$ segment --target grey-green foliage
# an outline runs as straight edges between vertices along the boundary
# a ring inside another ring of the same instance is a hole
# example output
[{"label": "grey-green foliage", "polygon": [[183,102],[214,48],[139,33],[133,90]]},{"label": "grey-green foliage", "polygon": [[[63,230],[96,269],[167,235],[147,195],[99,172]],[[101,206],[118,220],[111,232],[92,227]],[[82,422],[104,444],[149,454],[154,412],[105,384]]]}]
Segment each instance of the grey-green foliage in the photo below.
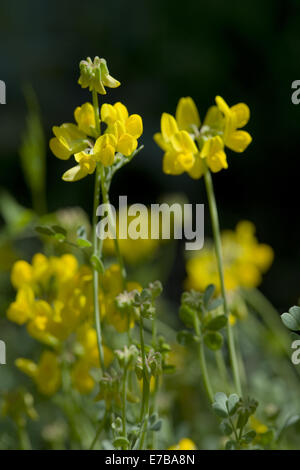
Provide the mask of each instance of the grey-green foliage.
[{"label": "grey-green foliage", "polygon": [[253,430],[246,429],[250,416],[254,414],[258,405],[256,401],[248,398],[244,399],[235,394],[232,394],[228,396],[222,392],[215,393],[215,395],[212,407],[217,416],[222,419],[220,426],[222,433],[228,437],[225,447],[228,450],[247,448],[252,443],[256,436],[256,432]]},{"label": "grey-green foliage", "polygon": [[297,331],[300,330],[300,307],[298,306],[294,306],[289,309],[289,312],[286,312],[281,315],[281,318],[284,325],[289,329],[293,331]]}]

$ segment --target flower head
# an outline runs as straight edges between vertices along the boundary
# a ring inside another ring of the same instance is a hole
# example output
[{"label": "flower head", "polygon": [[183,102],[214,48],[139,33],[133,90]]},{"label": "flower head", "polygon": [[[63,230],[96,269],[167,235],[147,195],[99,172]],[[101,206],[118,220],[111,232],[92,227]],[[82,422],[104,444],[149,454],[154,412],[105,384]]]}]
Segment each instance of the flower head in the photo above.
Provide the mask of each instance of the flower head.
[{"label": "flower head", "polygon": [[187,438],[182,438],[177,444],[170,447],[169,446],[169,450],[196,450],[196,446],[194,442],[191,439]]},{"label": "flower head", "polygon": [[247,132],[238,130],[247,124],[250,114],[248,106],[244,103],[240,103],[230,108],[221,97],[217,96],[216,100],[217,106],[212,106],[208,111],[202,125],[197,108],[192,98],[186,97],[179,100],[175,114],[176,118],[164,112],[161,119],[161,133],[154,134],[154,139],[164,152],[163,165],[163,171],[168,174],[178,175],[187,172],[192,178],[199,179],[205,171],[205,164],[213,172],[217,172],[228,167],[226,154],[224,150],[225,146],[237,152],[243,152],[251,141],[251,137]]},{"label": "flower head", "polygon": [[38,364],[28,359],[20,358],[16,360],[16,366],[23,372],[32,378],[35,382],[39,391],[43,394],[49,396],[54,394],[59,389],[61,382],[61,372],[56,354],[50,351],[44,351],[42,354]]},{"label": "flower head", "polygon": [[104,103],[101,108],[101,119],[105,127],[102,135],[98,136],[96,129],[94,107],[88,102],[76,108],[74,114],[76,124],[72,123],[67,123],[53,127],[53,132],[55,136],[50,141],[50,148],[55,156],[61,159],[68,160],[73,154],[77,165],[64,172],[63,180],[69,182],[77,181],[85,177],[90,174],[94,173],[97,163],[101,162],[105,167],[113,165],[115,161],[116,154],[119,153],[126,157],[130,157],[136,149],[138,144],[138,138],[142,135],[143,129],[142,119],[138,114],[129,115],[127,108],[119,102],[112,105]]},{"label": "flower head", "polygon": [[[227,290],[234,290],[240,287],[252,288],[258,286],[262,280],[262,274],[267,271],[273,260],[273,251],[271,247],[265,244],[260,244],[255,235],[255,227],[250,221],[240,221],[237,226],[235,231],[228,230],[222,232],[221,236],[222,240],[224,265],[225,286]],[[208,284],[215,284],[218,290],[220,289],[218,272],[215,263],[215,256],[213,246],[207,246],[200,254],[188,259],[186,267],[187,271],[186,288],[203,291]]]},{"label": "flower head", "polygon": [[80,77],[78,83],[84,88],[88,87],[90,91],[95,90],[97,93],[105,95],[106,93],[105,87],[114,88],[120,86],[120,82],[115,79],[109,75],[107,64],[105,59],[95,56],[94,61],[89,57],[85,60],[81,61],[79,66],[80,68]]}]

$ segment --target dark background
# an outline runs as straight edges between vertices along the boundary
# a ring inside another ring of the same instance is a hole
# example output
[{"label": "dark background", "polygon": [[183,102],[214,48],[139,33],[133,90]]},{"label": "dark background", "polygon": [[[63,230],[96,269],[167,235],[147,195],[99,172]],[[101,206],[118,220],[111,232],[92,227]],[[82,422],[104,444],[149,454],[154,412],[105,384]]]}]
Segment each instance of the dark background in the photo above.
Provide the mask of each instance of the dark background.
[{"label": "dark background", "polygon": [[[186,175],[178,177],[164,175],[161,170],[162,153],[151,138],[158,128],[162,111],[174,113],[179,96],[192,96],[198,105],[202,118],[218,93],[232,105],[243,100],[251,108],[251,120],[246,129],[253,135],[253,143],[242,156],[228,151],[229,169],[214,176],[222,228],[233,228],[241,218],[251,220],[256,224],[259,240],[270,244],[275,250],[275,261],[262,286],[262,290],[279,309],[285,309],[297,301],[300,291],[299,273],[300,269],[299,179],[300,107],[291,103],[291,82],[300,78],[300,2],[296,0],[190,1],[161,0],[139,1],[78,1],[38,0],[24,2],[12,0],[0,2],[0,78],[7,84],[7,104],[0,108],[1,163],[0,186],[4,186],[24,205],[30,205],[30,195],[24,181],[18,155],[21,136],[25,126],[26,106],[22,91],[24,83],[32,83],[39,100],[47,141],[51,136],[51,125],[73,120],[73,109],[91,98],[88,93],[77,85],[79,60],[97,55],[106,58],[112,75],[122,82],[122,86],[109,92],[106,99],[111,102],[122,100],[132,113],[140,113],[144,119],[143,152],[115,178],[112,189],[114,195],[127,194],[130,202],[154,203],[163,192],[186,192],[191,202],[206,202],[203,181],[193,181]],[[48,205],[50,210],[69,205],[79,205],[91,212],[93,177],[69,186],[61,180],[61,174],[71,165],[55,158],[49,151],[47,162]],[[178,269],[173,271],[174,285],[178,291],[183,275]],[[207,210],[206,234],[210,234]]]}]

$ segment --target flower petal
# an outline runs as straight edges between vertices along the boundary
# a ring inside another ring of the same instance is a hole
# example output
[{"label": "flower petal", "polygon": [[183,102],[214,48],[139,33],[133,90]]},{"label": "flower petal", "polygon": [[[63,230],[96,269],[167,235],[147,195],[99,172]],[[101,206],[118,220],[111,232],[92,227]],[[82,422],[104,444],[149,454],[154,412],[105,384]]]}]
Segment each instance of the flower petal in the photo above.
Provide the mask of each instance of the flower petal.
[{"label": "flower petal", "polygon": [[161,119],[161,131],[164,139],[168,142],[173,135],[178,132],[178,127],[175,118],[171,115],[167,113],[163,113]]},{"label": "flower petal", "polygon": [[95,136],[95,126],[96,128],[95,120],[95,116],[94,109],[91,103],[87,102],[88,103],[84,103],[80,108],[80,106],[76,108],[74,112],[74,116],[80,130],[84,132],[86,134],[91,136]]},{"label": "flower petal", "polygon": [[197,153],[197,148],[194,142],[188,133],[188,132],[184,131],[180,131],[171,137],[171,143],[175,151],[179,152],[190,153]]},{"label": "flower petal", "polygon": [[52,152],[56,157],[60,159],[65,160],[69,159],[72,154],[72,152],[71,152],[62,144],[60,142],[56,137],[50,139],[49,145]]},{"label": "flower petal", "polygon": [[235,114],[235,118],[236,128],[241,128],[245,126],[248,122],[250,118],[250,110],[248,106],[244,103],[238,103],[230,108],[231,113]]},{"label": "flower petal", "polygon": [[130,135],[136,139],[137,139],[142,135],[143,131],[143,125],[142,118],[138,115],[136,114],[132,114],[127,120],[125,126],[127,131]]},{"label": "flower petal", "polygon": [[117,151],[121,153],[125,156],[130,156],[137,147],[137,140],[129,134],[125,133],[120,138],[117,145]]},{"label": "flower petal", "polygon": [[240,153],[244,151],[251,142],[252,138],[248,132],[244,131],[237,131],[233,132],[226,138],[225,143],[227,147],[236,152]]},{"label": "flower petal", "polygon": [[179,100],[176,111],[176,120],[180,130],[191,131],[191,126],[196,126],[198,129],[200,126],[200,119],[198,111],[194,101],[191,97],[184,97]]},{"label": "flower petal", "polygon": [[67,182],[74,182],[79,180],[85,177],[88,173],[86,169],[81,167],[80,165],[75,165],[77,166],[73,167],[65,172],[62,177],[63,180]]}]

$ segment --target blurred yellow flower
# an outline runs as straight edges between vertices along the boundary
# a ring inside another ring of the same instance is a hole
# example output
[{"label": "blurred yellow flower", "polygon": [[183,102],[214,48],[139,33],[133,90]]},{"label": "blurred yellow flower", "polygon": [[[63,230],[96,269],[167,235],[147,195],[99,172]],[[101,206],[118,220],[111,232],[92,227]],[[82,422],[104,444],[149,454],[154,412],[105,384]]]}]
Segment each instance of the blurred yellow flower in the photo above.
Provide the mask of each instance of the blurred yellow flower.
[{"label": "blurred yellow flower", "polygon": [[163,113],[161,119],[161,133],[154,134],[154,139],[164,152],[163,163],[163,170],[166,174],[179,175],[186,171],[192,178],[198,179],[204,174],[206,164],[213,173],[228,168],[226,155],[224,151],[224,145],[237,152],[243,152],[252,140],[248,133],[239,129],[247,124],[250,114],[248,106],[244,103],[240,103],[230,108],[221,97],[217,95],[216,100],[217,106],[213,106],[208,110],[202,126],[197,108],[191,97],[184,97],[179,100],[176,111],[176,120],[171,114]]},{"label": "blurred yellow flower", "polygon": [[252,416],[254,415],[250,416],[249,421],[250,426],[258,435],[262,434],[266,434],[264,433],[268,432],[269,428],[254,416]]},{"label": "blurred yellow flower", "polygon": [[[126,238],[120,238],[119,231],[120,220],[122,221],[124,217],[126,217],[127,223],[127,231],[131,222],[136,217],[126,214],[127,209],[120,209],[120,210],[116,218],[116,232],[121,253],[125,261],[130,264],[136,264],[155,254],[160,244],[160,240],[152,238],[149,233],[149,238],[143,238],[133,239],[129,236]],[[110,256],[115,254],[115,244],[113,238],[105,238],[103,242],[103,249],[105,254]],[[150,209],[146,215],[142,211],[140,215],[142,226],[148,224],[147,226],[151,227],[151,220]]]},{"label": "blurred yellow flower", "polygon": [[[233,290],[239,287],[253,288],[259,285],[262,280],[262,274],[268,270],[273,260],[273,251],[271,247],[265,244],[260,244],[255,236],[255,225],[248,221],[242,221],[238,223],[235,231],[229,230],[223,231],[221,235],[222,241],[224,266],[225,286],[227,290]],[[215,284],[219,292],[220,289],[219,279],[214,250],[212,245],[206,244],[206,247],[197,255],[189,259],[186,264],[187,276],[185,283],[186,289],[193,289],[203,291],[209,283]]]},{"label": "blurred yellow flower", "polygon": [[[134,326],[134,319],[124,312],[119,310],[116,305],[115,300],[116,296],[123,292],[123,282],[120,267],[118,264],[114,264],[105,270],[105,272],[100,280],[100,306],[102,314],[106,323],[113,325],[118,332],[123,332]],[[136,282],[126,282],[126,290],[129,292],[135,290],[141,291],[142,287]]]},{"label": "blurred yellow flower", "polygon": [[44,255],[39,253],[34,256],[31,264],[21,260],[17,261],[12,268],[11,279],[13,285],[17,290],[16,300],[10,305],[7,311],[8,319],[20,325],[27,324],[28,333],[38,340],[47,344],[55,344],[59,341],[66,339],[74,330],[88,315],[92,304],[91,281],[92,277],[89,269],[83,267],[79,268],[76,258],[70,254],[66,254],[60,257],[52,257],[48,258]]},{"label": "blurred yellow flower", "polygon": [[188,438],[183,438],[178,442],[179,443],[168,448],[168,450],[197,450],[196,446],[192,440]]},{"label": "blurred yellow flower", "polygon": [[44,351],[42,354],[38,364],[37,364],[30,360],[22,358],[16,359],[16,366],[23,372],[32,378],[36,384],[39,391],[43,394],[49,396],[55,394],[59,388],[61,383],[61,373],[59,363],[57,356],[53,352],[49,351]]}]

